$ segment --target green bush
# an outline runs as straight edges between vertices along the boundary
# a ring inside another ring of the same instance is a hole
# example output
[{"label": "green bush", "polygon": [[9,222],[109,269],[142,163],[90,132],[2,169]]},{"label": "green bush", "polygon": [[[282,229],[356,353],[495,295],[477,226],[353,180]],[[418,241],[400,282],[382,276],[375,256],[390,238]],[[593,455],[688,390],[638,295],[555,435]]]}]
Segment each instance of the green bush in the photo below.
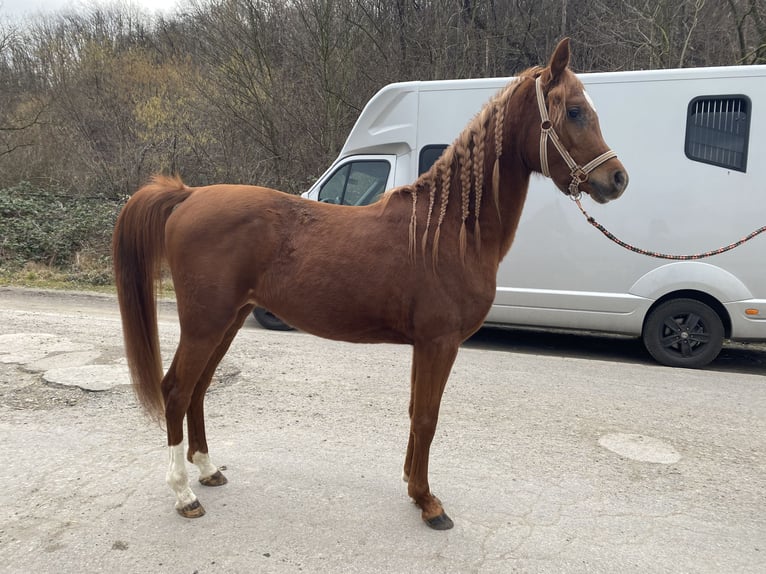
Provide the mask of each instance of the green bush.
[{"label": "green bush", "polygon": [[0,190],[0,260],[4,265],[19,266],[31,262],[63,267],[71,266],[82,252],[86,252],[92,257],[108,257],[111,234],[121,203],[110,199],[91,197],[74,197],[55,187],[45,188],[37,187],[27,182],[23,182],[18,185]]}]

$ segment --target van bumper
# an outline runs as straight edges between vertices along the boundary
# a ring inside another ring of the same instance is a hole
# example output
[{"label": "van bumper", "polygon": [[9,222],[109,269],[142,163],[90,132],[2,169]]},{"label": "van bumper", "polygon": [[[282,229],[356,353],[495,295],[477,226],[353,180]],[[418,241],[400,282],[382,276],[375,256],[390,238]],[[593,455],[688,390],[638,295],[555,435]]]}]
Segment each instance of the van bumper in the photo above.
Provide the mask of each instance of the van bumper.
[{"label": "van bumper", "polygon": [[730,339],[736,341],[766,341],[766,299],[751,299],[728,303],[724,305],[731,319],[732,326],[732,330]]}]

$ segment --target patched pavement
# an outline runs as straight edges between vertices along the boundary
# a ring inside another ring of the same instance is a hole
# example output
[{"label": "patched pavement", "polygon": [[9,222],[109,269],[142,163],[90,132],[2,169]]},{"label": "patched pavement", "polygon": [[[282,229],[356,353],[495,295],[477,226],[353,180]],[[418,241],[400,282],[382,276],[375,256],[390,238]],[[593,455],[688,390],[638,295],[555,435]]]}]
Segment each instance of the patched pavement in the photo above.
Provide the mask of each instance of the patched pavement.
[{"label": "patched pavement", "polygon": [[16,364],[29,371],[40,372],[47,383],[80,388],[87,391],[105,391],[121,385],[131,385],[126,360],[122,358],[106,360],[105,364],[98,364],[102,353],[91,344],[72,341],[65,337],[47,333],[24,332],[4,334],[0,335],[0,362],[8,364]]}]

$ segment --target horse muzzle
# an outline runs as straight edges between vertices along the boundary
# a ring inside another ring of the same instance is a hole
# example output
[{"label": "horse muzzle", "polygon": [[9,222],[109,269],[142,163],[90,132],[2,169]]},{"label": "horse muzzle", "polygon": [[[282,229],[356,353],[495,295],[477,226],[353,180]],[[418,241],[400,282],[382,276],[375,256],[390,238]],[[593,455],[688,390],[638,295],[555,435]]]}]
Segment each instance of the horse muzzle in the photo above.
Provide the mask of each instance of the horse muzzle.
[{"label": "horse muzzle", "polygon": [[591,173],[586,183],[586,189],[582,189],[578,188],[578,193],[570,194],[574,199],[578,196],[580,191],[587,193],[596,203],[603,204],[607,203],[620,197],[624,192],[627,187],[629,180],[627,173],[620,162],[618,161],[618,167],[607,170],[605,165],[599,172],[604,172],[603,174],[595,172]]}]

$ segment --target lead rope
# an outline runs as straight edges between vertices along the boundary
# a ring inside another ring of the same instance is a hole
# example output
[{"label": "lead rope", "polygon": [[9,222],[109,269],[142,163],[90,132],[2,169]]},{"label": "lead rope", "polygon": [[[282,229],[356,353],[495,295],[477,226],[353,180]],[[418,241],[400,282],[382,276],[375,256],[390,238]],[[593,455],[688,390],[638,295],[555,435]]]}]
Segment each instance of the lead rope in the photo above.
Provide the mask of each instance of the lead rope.
[{"label": "lead rope", "polygon": [[688,255],[675,255],[659,253],[638,248],[621,240],[614,235],[592,217],[586,211],[582,206],[579,198],[572,198],[589,223],[597,229],[610,240],[624,248],[636,253],[661,259],[676,260],[697,260],[724,253],[733,249],[741,245],[760,234],[766,231],[766,226],[759,228],[738,241],[724,247],[698,254]]},{"label": "lead rope", "polygon": [[570,169],[571,181],[568,188],[570,198],[574,201],[589,223],[609,239],[615,243],[635,253],[661,259],[674,260],[698,260],[727,252],[741,245],[760,234],[766,231],[766,226],[759,228],[736,242],[720,248],[702,253],[690,255],[674,255],[645,250],[626,243],[615,236],[585,211],[581,204],[581,193],[579,189],[579,184],[587,181],[590,172],[609,159],[616,157],[616,153],[610,150],[599,156],[581,168],[574,160],[563,145],[554,129],[548,115],[540,76],[536,80],[536,96],[541,119],[540,155],[542,172],[547,177],[551,177],[548,163],[547,150],[547,143],[549,138],[556,148]]}]

